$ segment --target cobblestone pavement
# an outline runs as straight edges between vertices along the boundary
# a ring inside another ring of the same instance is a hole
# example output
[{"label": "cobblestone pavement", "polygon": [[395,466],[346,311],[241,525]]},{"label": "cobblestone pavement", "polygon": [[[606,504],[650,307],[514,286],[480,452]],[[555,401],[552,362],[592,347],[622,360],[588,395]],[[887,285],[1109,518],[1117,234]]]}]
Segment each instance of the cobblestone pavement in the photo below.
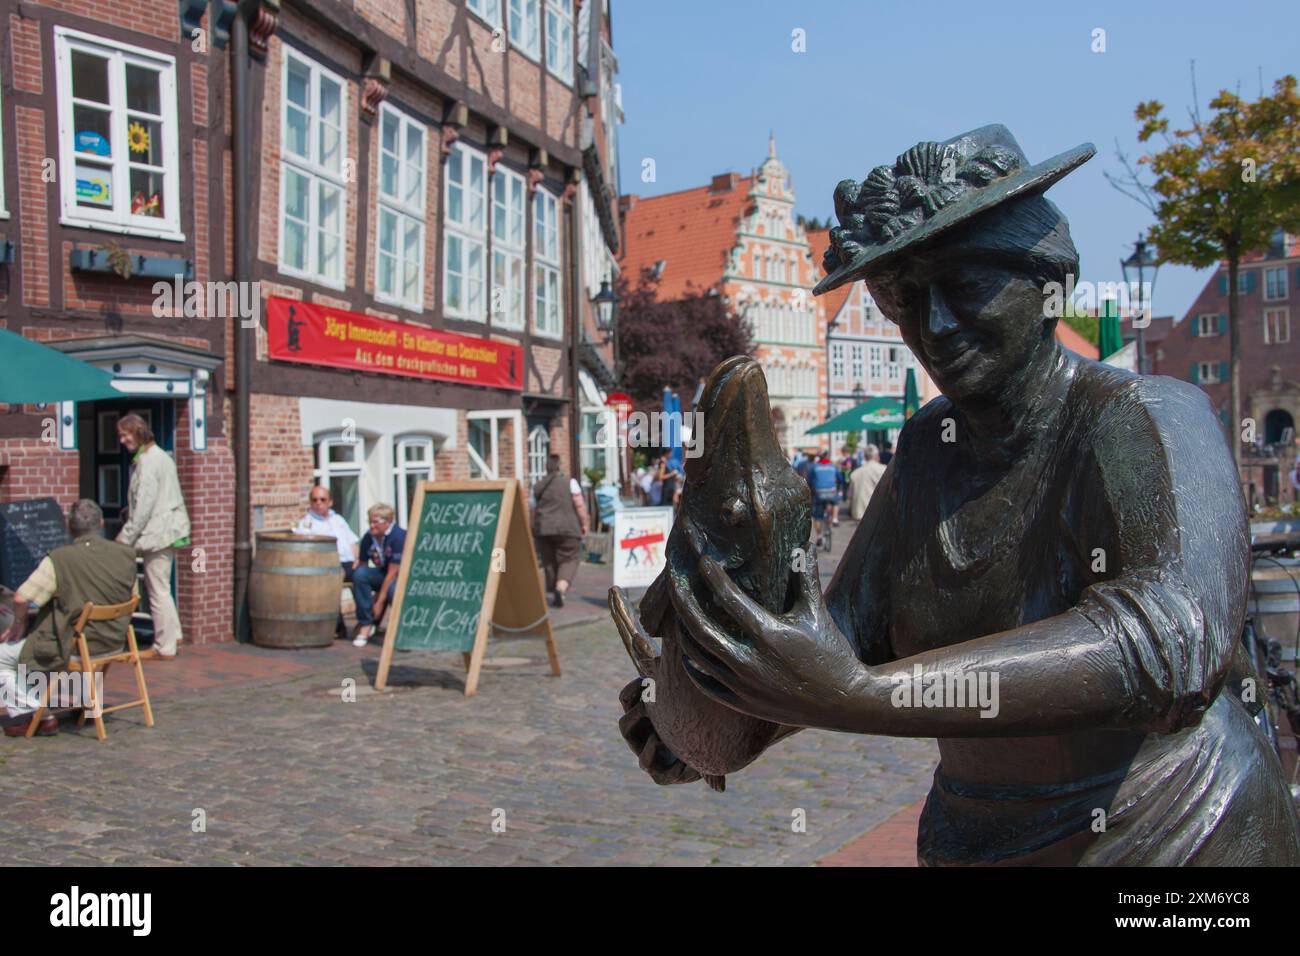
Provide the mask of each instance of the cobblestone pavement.
[{"label": "cobblestone pavement", "polygon": [[[377,654],[336,646],[334,652],[254,685],[218,686],[165,695],[156,701],[157,727],[146,730],[138,710],[109,718],[109,740],[98,744],[91,725],[42,740],[0,739],[0,850],[6,863],[85,864],[812,864],[919,799],[927,791],[937,753],[933,742],[860,737],[809,730],[789,739],[714,793],[701,783],[661,789],[644,776],[617,731],[617,692],[634,674],[611,623],[566,628],[557,637],[565,676],[556,679],[534,664],[485,670],[477,697],[463,698],[459,654],[397,654],[387,694],[370,689]],[[498,644],[496,654],[540,656],[539,643]],[[807,811],[807,832],[791,832],[794,809]],[[341,688],[347,677],[356,680],[356,702],[344,703]],[[504,810],[505,833],[491,829],[496,809]],[[206,832],[193,832],[198,810],[205,817]]]}]

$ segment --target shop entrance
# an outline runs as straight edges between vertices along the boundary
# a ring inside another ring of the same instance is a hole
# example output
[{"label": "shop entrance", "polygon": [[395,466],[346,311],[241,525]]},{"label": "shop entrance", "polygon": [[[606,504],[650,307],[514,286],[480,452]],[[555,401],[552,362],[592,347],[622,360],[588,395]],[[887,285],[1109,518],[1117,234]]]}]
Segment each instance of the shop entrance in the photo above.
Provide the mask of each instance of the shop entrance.
[{"label": "shop entrance", "polygon": [[[150,427],[160,448],[170,453],[174,450],[176,410],[174,400],[124,397],[120,399],[78,403],[78,445],[80,456],[79,496],[96,501],[104,512],[104,536],[114,540],[125,522],[132,455],[125,450],[118,441],[117,424],[120,418],[130,413],[138,414]],[[137,576],[141,600],[133,623],[140,644],[152,643],[153,631],[142,575],[142,562],[137,561]],[[173,567],[171,587],[174,599],[176,591],[175,571]]]}]

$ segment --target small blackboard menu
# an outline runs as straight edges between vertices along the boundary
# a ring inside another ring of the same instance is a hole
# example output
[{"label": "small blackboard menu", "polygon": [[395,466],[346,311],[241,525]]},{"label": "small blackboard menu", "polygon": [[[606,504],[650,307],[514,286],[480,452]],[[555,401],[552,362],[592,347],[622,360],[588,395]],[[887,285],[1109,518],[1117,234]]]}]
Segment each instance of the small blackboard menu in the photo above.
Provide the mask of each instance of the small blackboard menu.
[{"label": "small blackboard menu", "polygon": [[461,651],[467,667],[466,696],[475,692],[490,625],[515,634],[542,629],[553,674],[560,673],[520,483],[513,479],[420,483],[411,511],[404,549],[375,686],[384,690],[394,650]]},{"label": "small blackboard menu", "polygon": [[70,543],[63,512],[55,498],[48,497],[18,501],[0,505],[0,584],[12,590],[17,589],[32,572],[43,557],[52,549]]}]

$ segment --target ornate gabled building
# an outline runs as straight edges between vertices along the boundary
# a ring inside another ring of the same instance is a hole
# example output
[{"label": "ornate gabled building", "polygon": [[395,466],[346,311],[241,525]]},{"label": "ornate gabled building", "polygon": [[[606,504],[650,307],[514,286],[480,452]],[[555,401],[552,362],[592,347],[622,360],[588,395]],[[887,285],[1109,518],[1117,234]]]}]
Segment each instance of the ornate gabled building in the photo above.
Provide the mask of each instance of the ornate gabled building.
[{"label": "ornate gabled building", "polygon": [[730,172],[714,176],[709,185],[644,199],[634,195],[623,197],[626,245],[621,267],[633,278],[645,267],[660,274],[659,296],[664,299],[678,298],[690,290],[720,294],[734,313],[750,322],[755,342],[754,355],[764,366],[779,434],[788,452],[807,443],[805,432],[825,417],[825,310],[809,291],[819,276],[804,229],[794,217],[795,195],[789,173],[777,156],[774,136],[763,164],[747,178]]}]

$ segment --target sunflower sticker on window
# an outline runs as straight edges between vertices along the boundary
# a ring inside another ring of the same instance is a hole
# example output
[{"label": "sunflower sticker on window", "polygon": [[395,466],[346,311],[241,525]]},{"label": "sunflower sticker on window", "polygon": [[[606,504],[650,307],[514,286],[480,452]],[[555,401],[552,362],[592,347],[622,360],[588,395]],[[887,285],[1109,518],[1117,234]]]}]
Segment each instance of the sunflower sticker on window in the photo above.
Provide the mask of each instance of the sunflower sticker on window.
[{"label": "sunflower sticker on window", "polygon": [[131,152],[136,153],[144,153],[148,151],[150,144],[150,135],[143,125],[137,122],[130,123],[128,131],[128,141]]}]

